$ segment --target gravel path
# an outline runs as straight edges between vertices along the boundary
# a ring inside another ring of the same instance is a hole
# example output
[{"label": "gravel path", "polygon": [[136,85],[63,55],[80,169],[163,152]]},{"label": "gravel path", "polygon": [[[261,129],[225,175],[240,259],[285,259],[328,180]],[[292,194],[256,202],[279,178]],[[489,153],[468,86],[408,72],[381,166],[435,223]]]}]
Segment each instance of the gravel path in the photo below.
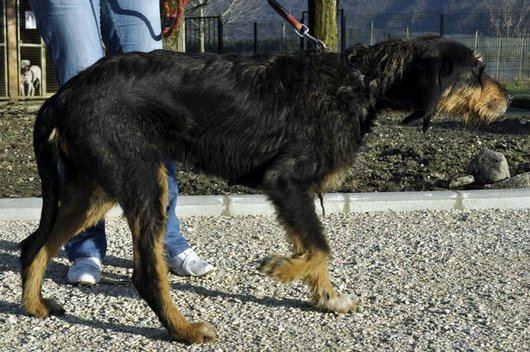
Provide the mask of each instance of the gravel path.
[{"label": "gravel path", "polygon": [[36,226],[35,222],[0,222],[0,351],[90,351],[105,350],[128,351],[412,351],[530,351],[530,210],[482,211],[426,211],[399,213],[340,214],[327,216],[324,222],[334,249],[330,266],[334,283],[340,292],[356,296],[361,305],[360,312],[341,316],[315,311],[307,302],[307,292],[300,283],[285,286],[270,280],[256,270],[259,260],[269,253],[284,253],[289,249],[274,218],[263,216],[201,218],[195,217],[182,219],[182,227],[197,251],[217,266],[216,273],[204,278],[170,277],[173,299],[191,321],[206,320],[217,326],[219,337],[217,342],[205,345],[186,346],[169,341],[165,331],[131,285],[130,276],[132,270],[130,237],[124,221],[120,219],[108,221],[109,252],[105,262],[104,282],[92,288],[74,287],[66,284],[67,260],[61,255],[49,268],[44,285],[45,296],[53,296],[64,305],[67,313],[64,317],[39,320],[25,316],[19,307],[20,286],[17,243]]}]

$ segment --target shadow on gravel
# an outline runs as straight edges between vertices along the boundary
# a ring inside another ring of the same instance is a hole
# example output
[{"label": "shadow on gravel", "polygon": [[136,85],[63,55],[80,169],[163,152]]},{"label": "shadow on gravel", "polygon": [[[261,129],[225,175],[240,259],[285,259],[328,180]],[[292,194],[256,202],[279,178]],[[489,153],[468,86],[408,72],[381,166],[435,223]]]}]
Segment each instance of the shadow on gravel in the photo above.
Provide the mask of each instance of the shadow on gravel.
[{"label": "shadow on gravel", "polygon": [[18,255],[19,253],[18,244],[10,241],[0,240],[0,272],[17,271],[19,270],[19,259]]},{"label": "shadow on gravel", "polygon": [[530,135],[530,123],[522,124],[520,119],[514,118],[505,118],[489,124],[481,124],[468,126],[464,126],[460,123],[455,121],[434,121],[432,124],[432,129],[465,130],[466,132],[473,131],[477,131],[485,133],[490,133],[508,135],[517,135],[521,136],[526,135]]},{"label": "shadow on gravel", "polygon": [[[310,302],[297,299],[279,299],[270,297],[260,298],[250,294],[234,293],[223,291],[209,289],[203,286],[199,278],[195,283],[174,282],[170,282],[173,292],[190,292],[205,297],[220,297],[227,301],[248,302],[270,307],[279,307],[296,308],[305,311],[319,311]],[[76,289],[92,294],[98,294],[116,297],[125,297],[141,299],[138,292],[132,283],[129,275],[119,274],[104,272],[104,279],[97,285],[91,287],[81,286],[76,286]]]},{"label": "shadow on gravel", "polygon": [[[155,340],[164,340],[169,341],[169,336],[165,330],[161,327],[160,328],[152,327],[139,327],[100,321],[83,319],[67,313],[67,315],[55,317],[58,319],[68,322],[74,326],[79,326],[77,327],[85,326],[94,329],[102,330],[101,334],[107,330],[111,330],[117,333],[125,333],[137,335]],[[0,300],[0,314],[11,314],[19,316],[27,316],[19,306],[21,305],[3,301]],[[34,318],[36,322],[40,321],[36,318]]]},{"label": "shadow on gravel", "polygon": [[258,298],[252,295],[247,294],[224,292],[226,291],[211,290],[201,286],[197,286],[185,283],[179,283],[171,282],[173,289],[183,292],[192,292],[205,297],[221,297],[229,302],[232,301],[250,302],[270,307],[278,307],[297,308],[303,311],[320,311],[308,302],[297,299],[278,299],[270,297],[262,298]]},{"label": "shadow on gravel", "polygon": [[19,316],[25,315],[25,314],[20,306],[20,304],[17,304],[0,300],[0,314],[11,314]]},{"label": "shadow on gravel", "polygon": [[[237,300],[243,302],[251,302],[270,307],[282,307],[297,308],[303,311],[318,311],[315,307],[306,302],[298,300],[290,299],[281,300],[273,298],[265,298],[261,299],[251,295],[243,294],[235,294],[214,290],[210,290],[206,288],[184,283],[172,283],[173,289],[184,292],[193,292],[206,297],[221,297],[228,300]],[[58,318],[66,321],[74,325],[81,325],[96,329],[100,329],[104,331],[108,329],[116,332],[134,334],[149,338],[155,340],[161,340],[170,341],[169,336],[163,328],[147,327],[139,327],[113,323],[82,319],[72,315],[67,314]],[[140,299],[137,295],[135,289],[131,288],[130,292],[133,292]],[[104,288],[103,285],[98,287]]]},{"label": "shadow on gravel", "polygon": [[137,335],[155,340],[163,340],[170,341],[169,336],[166,330],[161,327],[158,328],[154,327],[141,327],[126,325],[119,323],[102,322],[97,320],[91,320],[83,319],[73,315],[67,314],[58,318],[68,322],[73,325],[77,325],[89,327],[89,328],[102,330],[103,334],[107,329],[119,333],[124,333]]},{"label": "shadow on gravel", "polygon": [[[10,241],[0,240],[0,271],[4,272],[11,271],[18,272],[20,269],[19,258],[20,254],[19,243]],[[59,283],[65,280],[61,279],[66,275],[66,271],[68,270],[68,266],[58,262],[52,261],[48,267],[46,273],[46,278],[49,278],[58,283]],[[58,257],[64,257],[64,253],[62,251]]]},{"label": "shadow on gravel", "polygon": [[110,265],[116,267],[125,268],[123,269],[133,268],[133,263],[132,259],[127,259],[119,257],[108,255],[103,259],[103,265]]}]

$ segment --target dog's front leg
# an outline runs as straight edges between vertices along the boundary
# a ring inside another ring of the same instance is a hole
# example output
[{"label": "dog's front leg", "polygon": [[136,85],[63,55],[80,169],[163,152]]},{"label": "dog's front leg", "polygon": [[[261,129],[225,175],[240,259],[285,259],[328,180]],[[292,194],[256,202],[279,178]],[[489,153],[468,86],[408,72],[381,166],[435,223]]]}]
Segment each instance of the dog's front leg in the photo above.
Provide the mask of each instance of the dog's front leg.
[{"label": "dog's front leg", "polygon": [[286,230],[289,239],[293,245],[293,255],[289,256],[272,255],[265,258],[259,269],[271,277],[284,283],[288,283],[301,278],[309,288],[315,305],[325,310],[340,313],[344,313],[357,308],[356,304],[346,295],[337,294],[330,281],[328,269],[328,263],[330,248],[322,231],[322,227],[315,210],[313,195],[310,191],[301,189],[296,184],[280,182],[283,186],[267,192],[274,204],[278,213],[278,218]]}]

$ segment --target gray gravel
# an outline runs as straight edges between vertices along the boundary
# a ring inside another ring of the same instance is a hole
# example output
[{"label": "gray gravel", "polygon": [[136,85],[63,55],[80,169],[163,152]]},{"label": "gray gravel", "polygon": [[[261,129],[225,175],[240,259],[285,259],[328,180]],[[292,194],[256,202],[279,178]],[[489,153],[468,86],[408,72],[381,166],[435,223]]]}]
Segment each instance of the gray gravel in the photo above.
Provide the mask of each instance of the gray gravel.
[{"label": "gray gravel", "polygon": [[271,281],[256,270],[259,260],[270,253],[284,253],[289,250],[281,230],[273,217],[259,216],[233,217],[190,217],[182,220],[183,230],[198,252],[217,266],[216,273],[204,278],[170,277],[173,299],[191,321],[206,320],[218,327],[219,341],[205,345],[186,346],[169,341],[165,331],[130,283],[132,267],[130,238],[125,222],[120,219],[108,221],[109,250],[104,269],[104,282],[92,288],[69,286],[65,279],[68,263],[62,254],[50,266],[43,286],[45,296],[52,296],[64,305],[67,315],[40,320],[26,316],[19,307],[20,286],[17,243],[36,227],[36,222],[0,222],[0,351],[94,351],[98,350],[181,351],[530,351],[530,210],[490,210],[485,211],[422,211],[402,213],[337,214],[327,216],[324,221],[334,250],[330,266],[334,283],[340,292],[351,294],[360,301],[361,307],[358,313],[341,316],[316,311],[308,303],[306,289],[299,283],[287,286]]}]

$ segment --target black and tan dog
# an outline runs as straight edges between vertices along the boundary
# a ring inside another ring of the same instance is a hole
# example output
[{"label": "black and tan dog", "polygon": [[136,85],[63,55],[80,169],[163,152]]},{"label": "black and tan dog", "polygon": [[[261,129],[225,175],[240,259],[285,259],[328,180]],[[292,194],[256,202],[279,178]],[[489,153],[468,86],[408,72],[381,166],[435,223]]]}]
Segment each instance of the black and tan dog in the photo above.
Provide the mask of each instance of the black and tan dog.
[{"label": "black and tan dog", "polygon": [[[329,246],[314,208],[314,195],[340,179],[340,175],[351,167],[365,135],[370,129],[379,109],[392,106],[430,113],[441,109],[489,122],[507,109],[507,95],[500,86],[484,73],[482,60],[464,45],[438,38],[423,38],[349,50],[343,54],[310,52],[249,57],[181,54],[172,52],[132,53],[104,59],[71,80],[43,105],[37,117],[34,133],[34,146],[42,184],[43,208],[38,230],[22,242],[21,266],[23,286],[23,305],[28,314],[41,318],[64,312],[60,305],[41,296],[41,283],[48,263],[67,240],[83,229],[98,222],[115,203],[121,205],[133,235],[134,257],[133,283],[174,339],[190,342],[203,342],[216,338],[215,328],[206,323],[189,323],[171,302],[163,249],[168,187],[164,159],[169,158],[185,162],[206,173],[220,176],[232,183],[259,188],[270,198],[293,246],[293,255],[266,257],[260,269],[273,278],[285,283],[300,279],[307,283],[315,306],[328,311],[346,312],[356,307],[349,297],[335,292],[328,275]],[[61,193],[56,164],[60,156],[67,167],[67,180]],[[373,73],[365,67],[376,67]]]}]

